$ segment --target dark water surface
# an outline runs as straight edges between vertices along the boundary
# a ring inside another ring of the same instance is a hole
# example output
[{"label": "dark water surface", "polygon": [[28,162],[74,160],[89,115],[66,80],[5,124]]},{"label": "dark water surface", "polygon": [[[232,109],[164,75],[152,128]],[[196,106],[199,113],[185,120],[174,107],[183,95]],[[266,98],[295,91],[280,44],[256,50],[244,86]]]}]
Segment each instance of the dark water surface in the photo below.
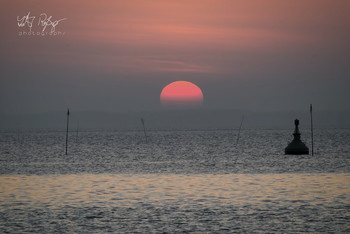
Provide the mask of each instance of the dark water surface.
[{"label": "dark water surface", "polygon": [[[3,132],[0,136],[0,174],[64,174],[87,173],[144,173],[171,173],[175,174],[200,173],[220,174],[233,173],[343,173],[350,172],[350,130],[317,130],[315,134],[315,155],[291,156],[284,155],[284,149],[292,139],[292,130],[246,130],[241,132],[240,140],[236,146],[237,131],[222,130],[218,131],[156,131],[148,132],[147,143],[142,132],[120,132],[114,131],[82,132],[77,135],[73,131],[70,135],[69,142],[69,155],[65,156],[65,132],[50,132],[46,131],[10,133]],[[302,138],[310,148],[309,134],[305,133]]]},{"label": "dark water surface", "polygon": [[[2,132],[0,136],[0,233],[103,233],[107,232],[136,233],[176,233],[181,232],[208,233],[298,233],[302,232],[323,233],[350,233],[350,130],[317,130],[315,136],[315,156],[287,156],[283,154],[284,148],[292,138],[291,131],[279,130],[246,130],[242,132],[239,143],[235,145],[237,132],[226,130],[216,131],[153,131],[148,133],[147,143],[142,132],[97,131],[91,132],[71,133],[70,138],[69,156],[64,155],[65,134],[61,132],[38,131],[34,132]],[[309,145],[309,135],[305,133],[301,138]]]}]

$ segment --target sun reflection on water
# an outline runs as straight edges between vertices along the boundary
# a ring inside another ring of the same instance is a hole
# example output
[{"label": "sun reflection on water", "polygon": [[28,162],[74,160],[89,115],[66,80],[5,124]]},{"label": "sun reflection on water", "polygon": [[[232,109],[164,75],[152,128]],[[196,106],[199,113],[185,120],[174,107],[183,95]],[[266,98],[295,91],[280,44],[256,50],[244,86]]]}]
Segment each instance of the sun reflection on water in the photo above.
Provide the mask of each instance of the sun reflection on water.
[{"label": "sun reflection on water", "polygon": [[81,174],[59,175],[4,175],[0,177],[0,232],[20,232],[25,231],[39,233],[56,232],[60,233],[69,232],[89,233],[104,232],[187,232],[221,232],[234,231],[251,233],[256,232],[346,232],[350,231],[348,226],[350,197],[350,173],[304,174],[296,174],[173,174]]},{"label": "sun reflection on water", "polygon": [[37,205],[44,204],[54,207],[64,206],[68,204],[83,205],[98,203],[103,203],[123,205],[129,206],[139,202],[164,203],[178,201],[197,202],[209,205],[214,202],[235,204],[256,203],[272,200],[307,201],[314,204],[321,202],[334,202],[342,197],[344,202],[350,202],[350,174],[345,174],[299,174],[238,174],[216,175],[178,175],[174,174],[168,175],[141,174],[137,175],[97,174],[59,175],[38,176],[34,175],[26,176],[21,175],[15,176],[4,176],[0,177],[1,188],[0,198],[3,204],[16,202],[28,205]]}]

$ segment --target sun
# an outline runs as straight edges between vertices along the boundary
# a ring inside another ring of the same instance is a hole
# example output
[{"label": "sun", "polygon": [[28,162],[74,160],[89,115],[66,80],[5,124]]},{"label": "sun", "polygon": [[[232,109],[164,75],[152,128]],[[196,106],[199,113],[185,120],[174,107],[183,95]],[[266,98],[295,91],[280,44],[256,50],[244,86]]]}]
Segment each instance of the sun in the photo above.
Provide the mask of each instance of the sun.
[{"label": "sun", "polygon": [[201,89],[196,85],[190,82],[186,81],[176,81],[169,84],[162,89],[160,96],[160,101],[163,107],[167,108],[176,109],[187,109],[198,108],[203,105],[203,93]]}]

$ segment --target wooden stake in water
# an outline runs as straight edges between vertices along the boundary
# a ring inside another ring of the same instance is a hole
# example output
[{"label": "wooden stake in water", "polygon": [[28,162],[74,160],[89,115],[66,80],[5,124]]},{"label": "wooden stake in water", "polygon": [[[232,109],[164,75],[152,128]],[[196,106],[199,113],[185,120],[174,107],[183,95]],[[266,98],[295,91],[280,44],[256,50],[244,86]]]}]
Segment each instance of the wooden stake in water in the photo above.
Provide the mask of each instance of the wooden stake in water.
[{"label": "wooden stake in water", "polygon": [[240,134],[240,133],[244,119],[244,115],[242,115],[242,117],[239,129],[237,137],[236,143],[237,145],[239,140]]},{"label": "wooden stake in water", "polygon": [[310,110],[311,124],[311,137],[312,151],[312,155],[314,155],[314,148],[313,133],[313,121],[312,108],[312,104],[310,104]]},{"label": "wooden stake in water", "polygon": [[20,130],[18,129],[17,131],[18,135],[17,133],[18,139],[17,137],[18,143],[21,143],[20,138]]},{"label": "wooden stake in water", "polygon": [[141,122],[143,126],[144,133],[146,142],[147,142],[147,138],[145,126],[145,122],[143,118],[141,118]]},{"label": "wooden stake in water", "polygon": [[69,113],[69,109],[68,107],[67,116],[67,122],[66,137],[66,156],[68,153],[68,138],[69,124],[69,117],[70,111]]},{"label": "wooden stake in water", "polygon": [[77,123],[76,136],[76,143],[78,143],[78,139],[79,125],[79,120]]}]

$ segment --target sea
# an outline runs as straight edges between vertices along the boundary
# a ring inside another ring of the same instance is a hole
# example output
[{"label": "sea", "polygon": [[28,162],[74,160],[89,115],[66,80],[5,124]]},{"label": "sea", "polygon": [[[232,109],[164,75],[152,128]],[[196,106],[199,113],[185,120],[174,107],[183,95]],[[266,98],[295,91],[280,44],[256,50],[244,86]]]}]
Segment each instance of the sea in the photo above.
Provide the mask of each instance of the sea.
[{"label": "sea", "polygon": [[[0,130],[0,233],[350,233],[350,129],[314,129],[314,155],[284,155],[284,149],[292,139],[292,130],[270,129],[244,129],[240,132],[232,129],[188,130],[148,130],[145,135],[143,131],[119,131],[115,129],[94,129],[69,132],[67,155],[66,150],[66,132],[48,129],[25,130]],[[311,150],[310,133],[302,133],[301,138]]]}]

